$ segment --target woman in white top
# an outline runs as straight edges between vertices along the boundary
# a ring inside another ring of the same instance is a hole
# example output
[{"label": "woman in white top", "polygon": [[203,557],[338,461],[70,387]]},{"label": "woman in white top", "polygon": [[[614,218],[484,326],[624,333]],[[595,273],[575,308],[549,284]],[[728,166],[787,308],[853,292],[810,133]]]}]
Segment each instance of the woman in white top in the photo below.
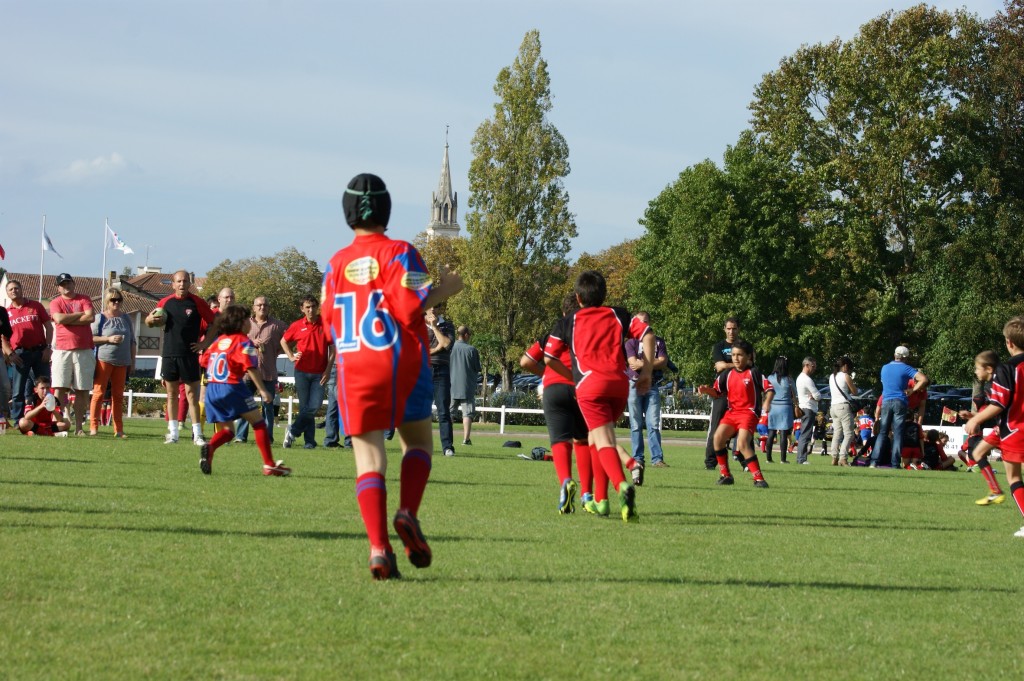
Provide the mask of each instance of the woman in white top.
[{"label": "woman in white top", "polygon": [[852,361],[847,355],[836,360],[829,381],[829,385],[831,393],[831,404],[830,413],[833,423],[833,437],[830,452],[833,466],[848,466],[847,457],[856,434],[854,414],[855,410],[851,398],[858,392],[851,376],[853,365]]}]

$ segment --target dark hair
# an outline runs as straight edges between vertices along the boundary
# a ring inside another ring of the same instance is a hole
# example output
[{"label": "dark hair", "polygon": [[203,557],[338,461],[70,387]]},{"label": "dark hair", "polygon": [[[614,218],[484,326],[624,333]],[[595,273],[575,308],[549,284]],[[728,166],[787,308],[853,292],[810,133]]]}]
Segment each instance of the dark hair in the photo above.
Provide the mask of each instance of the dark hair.
[{"label": "dark hair", "polygon": [[378,226],[386,228],[390,217],[391,207],[391,199],[384,182],[380,177],[367,173],[363,173],[356,176],[349,182],[342,199],[342,205],[346,221],[352,228],[361,227],[369,228]]},{"label": "dark hair", "polygon": [[975,362],[988,367],[996,367],[999,363],[999,358],[997,353],[991,350],[985,350],[976,355]]},{"label": "dark hair", "polygon": [[850,357],[845,355],[840,357],[834,362],[833,367],[833,374],[838,373],[842,371],[844,366],[849,366],[850,370],[853,370],[854,366],[853,362]]},{"label": "dark hair", "polygon": [[725,324],[734,323],[737,327],[741,327],[741,324],[739,318],[734,316],[730,316],[725,320]]},{"label": "dark hair", "polygon": [[579,296],[582,307],[592,307],[601,306],[604,302],[607,293],[606,282],[602,274],[595,270],[585,270],[578,275],[574,289]]},{"label": "dark hair", "polygon": [[575,292],[569,292],[564,298],[561,305],[561,311],[563,316],[568,316],[579,309],[579,302],[577,299]]},{"label": "dark hair", "polygon": [[753,348],[752,344],[748,341],[743,339],[738,339],[732,344],[732,348],[740,350],[749,356],[753,357]]},{"label": "dark hair", "polygon": [[245,324],[251,314],[246,307],[236,304],[232,304],[225,309],[221,310],[217,318],[217,327],[220,335],[235,334],[241,334]]},{"label": "dark hair", "polygon": [[51,376],[44,374],[35,378],[35,384],[41,384],[52,385]]},{"label": "dark hair", "polygon": [[208,305],[212,306],[219,303],[219,299],[217,295],[210,295],[205,300]]},{"label": "dark hair", "polygon": [[788,357],[781,355],[776,359],[772,373],[778,378],[789,377]]},{"label": "dark hair", "polygon": [[949,438],[948,434],[938,430],[932,429],[927,431],[926,436],[927,441],[933,444],[937,444],[939,439],[943,437]]},{"label": "dark hair", "polygon": [[301,304],[311,303],[315,306],[320,306],[320,301],[316,298],[309,295],[305,295],[301,300]]}]

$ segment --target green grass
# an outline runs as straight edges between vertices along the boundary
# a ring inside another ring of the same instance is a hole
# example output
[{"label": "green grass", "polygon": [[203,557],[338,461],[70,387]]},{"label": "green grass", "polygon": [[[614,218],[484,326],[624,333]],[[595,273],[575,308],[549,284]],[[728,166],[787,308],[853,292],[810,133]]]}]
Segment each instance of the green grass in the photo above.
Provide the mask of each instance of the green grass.
[{"label": "green grass", "polygon": [[[877,679],[1022,678],[1024,657],[1016,638],[1024,622],[1021,579],[1024,541],[1011,537],[1022,521],[1012,502],[982,509],[972,503],[986,491],[981,477],[960,473],[877,471],[833,468],[816,455],[809,466],[764,465],[771,490],[754,490],[747,475],[735,470],[737,486],[719,489],[695,447],[668,446],[670,468],[651,470],[638,498],[641,524],[556,513],[557,487],[551,464],[522,461],[500,444],[508,437],[480,430],[455,458],[437,457],[420,517],[435,554],[432,568],[416,571],[400,556],[404,580],[375,584],[367,569],[368,547],[354,497],[353,462],[347,450],[274,450],[296,471],[291,479],[263,478],[255,445],[233,445],[218,451],[210,478],[198,472],[197,448],[189,444],[162,446],[162,422],[137,419],[128,423],[129,440],[24,438],[10,432],[0,440],[0,679],[609,679]],[[393,510],[398,492],[397,456],[388,475]]]}]

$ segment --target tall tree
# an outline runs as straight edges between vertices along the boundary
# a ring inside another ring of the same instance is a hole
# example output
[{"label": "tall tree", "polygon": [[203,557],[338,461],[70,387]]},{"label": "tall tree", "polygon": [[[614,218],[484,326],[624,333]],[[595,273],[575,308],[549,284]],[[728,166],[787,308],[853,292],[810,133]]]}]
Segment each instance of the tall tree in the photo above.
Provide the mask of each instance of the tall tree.
[{"label": "tall tree", "polygon": [[204,292],[211,291],[215,293],[224,287],[234,288],[237,304],[249,306],[257,296],[266,296],[273,315],[287,321],[299,318],[302,297],[309,296],[319,299],[323,276],[316,262],[293,247],[289,247],[271,256],[242,259],[236,261],[224,260],[208,272]]},{"label": "tall tree", "polygon": [[453,300],[453,307],[475,327],[493,332],[498,339],[504,386],[508,389],[512,364],[531,337],[551,322],[550,312],[544,310],[543,300],[551,288],[564,283],[567,253],[576,228],[562,180],[570,173],[567,142],[547,117],[552,107],[547,62],[542,58],[539,32],[535,30],[526,33],[513,66],[501,69],[493,90],[499,99],[494,106],[494,116],[480,124],[472,140],[473,158],[469,169],[470,211],[466,217],[468,238],[462,266],[466,289],[462,295]]}]

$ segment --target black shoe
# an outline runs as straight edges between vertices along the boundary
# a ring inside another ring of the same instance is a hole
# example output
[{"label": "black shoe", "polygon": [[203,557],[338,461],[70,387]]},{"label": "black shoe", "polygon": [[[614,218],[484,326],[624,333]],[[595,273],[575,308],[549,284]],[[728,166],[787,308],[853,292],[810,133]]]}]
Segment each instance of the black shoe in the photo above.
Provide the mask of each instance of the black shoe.
[{"label": "black shoe", "polygon": [[325,442],[324,447],[329,448],[337,448],[341,446],[338,442],[332,442],[330,443],[326,443]]},{"label": "black shoe", "polygon": [[768,483],[764,480],[760,480],[755,480],[753,484],[756,488],[767,488],[769,487]]},{"label": "black shoe", "polygon": [[209,457],[209,453],[208,444],[203,444],[200,449],[200,457],[199,466],[203,474],[210,475],[212,471],[210,458]]},{"label": "black shoe", "polygon": [[721,475],[716,483],[718,485],[734,485],[734,480],[731,475]]},{"label": "black shoe", "polygon": [[717,463],[705,463],[705,469],[708,470],[716,470],[717,468]]}]

